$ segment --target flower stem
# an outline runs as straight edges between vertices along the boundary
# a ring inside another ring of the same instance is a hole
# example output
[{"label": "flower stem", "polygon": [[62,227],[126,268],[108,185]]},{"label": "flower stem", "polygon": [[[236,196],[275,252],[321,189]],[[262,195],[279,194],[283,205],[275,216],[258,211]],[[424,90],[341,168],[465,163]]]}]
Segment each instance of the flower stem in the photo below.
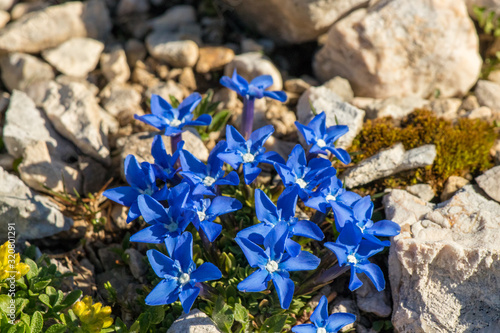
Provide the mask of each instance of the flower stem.
[{"label": "flower stem", "polygon": [[[172,156],[177,150],[178,145],[182,140],[182,133],[172,136],[170,136],[170,140],[171,150]],[[174,167],[176,169],[180,167],[180,161],[179,159],[175,162]]]},{"label": "flower stem", "polygon": [[254,110],[255,98],[253,97],[246,98],[245,96],[244,101],[242,120],[241,128],[243,136],[244,136],[245,140],[248,140],[253,129],[254,115]]}]

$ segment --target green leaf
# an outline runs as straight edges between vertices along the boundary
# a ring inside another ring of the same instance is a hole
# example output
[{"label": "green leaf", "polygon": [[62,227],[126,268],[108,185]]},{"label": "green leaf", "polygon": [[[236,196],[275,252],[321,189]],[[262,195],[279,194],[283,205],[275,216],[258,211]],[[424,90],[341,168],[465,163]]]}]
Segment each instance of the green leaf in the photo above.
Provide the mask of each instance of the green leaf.
[{"label": "green leaf", "polygon": [[8,295],[0,295],[0,311],[3,313],[8,314],[9,312],[9,308],[11,297]]},{"label": "green leaf", "polygon": [[26,332],[26,326],[23,322],[19,322],[14,325],[10,327],[10,329],[6,332],[9,333],[22,333]]},{"label": "green leaf", "polygon": [[231,114],[229,110],[222,110],[214,115],[211,123],[208,127],[208,131],[211,132],[216,132],[221,130],[225,125],[229,119]]},{"label": "green leaf", "polygon": [[57,295],[57,291],[54,287],[50,286],[47,286],[45,291],[47,295],[51,296],[56,295]]},{"label": "green leaf", "polygon": [[282,331],[287,319],[288,315],[284,314],[278,314],[266,319],[260,331],[262,333],[278,333]]},{"label": "green leaf", "polygon": [[80,290],[74,290],[71,292],[65,297],[60,306],[64,309],[68,307],[73,305],[81,296],[82,295],[82,291]]},{"label": "green leaf", "polygon": [[37,276],[39,272],[37,264],[32,260],[26,257],[25,262],[30,268],[30,269],[26,275],[28,282],[30,282],[33,277]]},{"label": "green leaf", "polygon": [[150,315],[151,323],[154,325],[160,324],[163,320],[165,316],[165,309],[162,307],[164,306],[151,306],[153,307],[149,307],[148,311]]},{"label": "green leaf", "polygon": [[119,317],[118,316],[115,320],[115,329],[116,333],[128,333],[129,331],[127,327]]},{"label": "green leaf", "polygon": [[239,322],[243,324],[247,323],[249,319],[248,314],[248,310],[240,304],[238,303],[236,303],[234,309],[234,319]]},{"label": "green leaf", "polygon": [[50,326],[45,333],[65,333],[67,329],[67,326],[63,324],[55,324],[51,326]]},{"label": "green leaf", "polygon": [[52,280],[50,279],[46,280],[45,280],[37,282],[32,286],[32,290],[36,292],[40,291],[44,289],[49,285]]},{"label": "green leaf", "polygon": [[31,333],[37,333],[42,332],[43,324],[43,317],[40,311],[35,311],[32,316],[30,327],[31,331]]},{"label": "green leaf", "polygon": [[171,95],[169,95],[169,98],[171,102],[170,104],[171,104],[173,108],[177,108],[180,104],[180,103],[175,96]]},{"label": "green leaf", "polygon": [[220,295],[217,299],[214,310],[212,314],[212,318],[213,320],[220,330],[226,333],[232,333],[231,328],[233,324],[234,320],[234,316],[231,308],[226,304],[225,304],[223,299]]},{"label": "green leaf", "polygon": [[23,309],[28,305],[29,301],[28,299],[24,298],[16,298],[15,301],[16,315],[17,315],[22,312]]},{"label": "green leaf", "polygon": [[51,305],[49,296],[45,294],[42,294],[38,296],[39,300],[44,304],[50,309],[52,309],[52,305]]}]

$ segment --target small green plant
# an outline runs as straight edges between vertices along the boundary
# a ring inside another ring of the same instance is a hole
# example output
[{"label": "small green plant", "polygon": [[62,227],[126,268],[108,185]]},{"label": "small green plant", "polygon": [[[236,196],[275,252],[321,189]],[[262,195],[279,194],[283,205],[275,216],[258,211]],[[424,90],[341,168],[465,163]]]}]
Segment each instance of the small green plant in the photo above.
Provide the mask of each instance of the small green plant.
[{"label": "small green plant", "polygon": [[500,17],[497,16],[496,12],[491,10],[487,10],[485,7],[473,6],[473,12],[477,19],[479,25],[483,30],[487,34],[496,37],[500,36]]}]

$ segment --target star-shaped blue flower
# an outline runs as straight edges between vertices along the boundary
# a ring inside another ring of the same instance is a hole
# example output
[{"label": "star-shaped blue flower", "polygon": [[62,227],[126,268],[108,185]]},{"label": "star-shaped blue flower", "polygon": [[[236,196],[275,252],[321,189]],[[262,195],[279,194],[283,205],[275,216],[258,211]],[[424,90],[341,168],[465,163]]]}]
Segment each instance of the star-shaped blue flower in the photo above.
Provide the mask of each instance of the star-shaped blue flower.
[{"label": "star-shaped blue flower", "polygon": [[218,216],[222,215],[241,209],[242,205],[237,199],[221,196],[217,196],[211,200],[209,199],[198,199],[195,197],[192,202],[192,205],[189,209],[193,210],[195,214],[192,222],[198,231],[200,227],[205,233],[209,241],[212,242],[219,236],[222,230],[222,226],[214,221]]},{"label": "star-shaped blue flower", "polygon": [[356,320],[356,316],[352,314],[348,313],[335,313],[329,316],[328,315],[328,302],[326,296],[322,296],[317,307],[316,308],[310,318],[311,324],[306,324],[298,325],[292,328],[292,332],[297,333],[336,333],[345,326],[351,324]]},{"label": "star-shaped blue flower", "polygon": [[153,166],[155,172],[156,178],[157,178],[165,182],[172,179],[176,174],[180,170],[174,166],[179,157],[179,152],[182,148],[184,144],[184,141],[179,142],[177,149],[171,156],[166,151],[161,135],[156,135],[153,140],[151,152],[155,162]]},{"label": "star-shaped blue flower", "polygon": [[134,155],[128,155],[125,159],[124,164],[124,168],[126,179],[130,186],[125,186],[109,189],[103,192],[104,196],[126,207],[130,207],[127,218],[127,223],[131,222],[141,215],[138,204],[138,200],[145,196],[151,196],[158,200],[165,200],[168,194],[168,189],[165,185],[161,190],[157,187],[156,182],[155,173],[152,165],[146,162],[139,164]]},{"label": "star-shaped blue flower", "polygon": [[322,158],[313,158],[308,162],[306,158],[305,152],[301,145],[297,144],[294,148],[288,158],[286,165],[275,163],[274,165],[285,186],[297,186],[299,191],[299,195],[302,200],[306,200],[313,191],[316,186],[325,180],[336,175],[336,170],[332,166],[329,160]]},{"label": "star-shaped blue flower", "polygon": [[135,118],[160,130],[163,131],[166,136],[175,136],[182,133],[185,126],[208,126],[212,120],[211,116],[207,114],[203,114],[195,120],[193,120],[193,111],[202,99],[201,95],[198,93],[193,93],[184,100],[177,108],[172,108],[174,107],[161,97],[153,94],[151,98],[151,114],[147,114],[142,116],[134,115]]},{"label": "star-shaped blue flower", "polygon": [[169,304],[174,302],[179,299],[185,313],[189,313],[190,310],[201,289],[198,284],[202,282],[221,279],[222,275],[219,269],[214,265],[210,263],[204,263],[197,268],[193,260],[193,239],[191,233],[184,233],[179,239],[175,247],[171,253],[171,259],[157,250],[148,250],[147,255],[150,263],[155,273],[162,279],[148,295],[145,300],[145,303],[151,306]]},{"label": "star-shaped blue flower", "polygon": [[341,268],[346,265],[350,266],[351,272],[349,287],[351,291],[355,290],[362,285],[361,280],[357,277],[356,273],[363,273],[369,277],[378,291],[385,289],[385,279],[382,271],[377,265],[370,262],[368,258],[383,250],[384,246],[362,239],[362,234],[359,228],[350,223],[346,223],[335,243],[329,242],[323,244],[337,256],[338,263]]},{"label": "star-shaped blue flower", "polygon": [[237,169],[242,163],[245,182],[247,184],[252,183],[260,173],[261,169],[256,166],[260,163],[267,163],[272,164],[276,162],[281,163],[285,162],[277,152],[265,152],[264,144],[274,131],[274,129],[272,125],[265,126],[253,132],[250,136],[249,140],[245,140],[243,137],[233,126],[227,125],[226,130],[227,147],[225,151],[218,154],[217,156],[223,161],[227,163],[235,169]]},{"label": "star-shaped blue flower", "polygon": [[390,220],[381,220],[377,222],[373,222],[371,219],[373,213],[374,205],[369,196],[365,196],[354,203],[351,210],[340,210],[335,216],[335,220],[338,221],[338,225],[342,227],[347,224],[352,224],[357,228],[359,228],[363,238],[376,244],[383,246],[390,246],[390,241],[381,241],[375,236],[389,237],[394,236],[399,234],[401,229],[400,225]]},{"label": "star-shaped blue flower", "polygon": [[293,297],[294,289],[294,283],[289,276],[289,272],[293,271],[312,270],[317,268],[321,260],[307,251],[302,251],[296,256],[291,256],[285,252],[285,243],[288,232],[286,226],[282,226],[273,230],[266,239],[264,244],[265,250],[256,244],[245,238],[236,237],[236,241],[245,255],[251,267],[258,267],[258,269],[245,279],[238,284],[238,290],[245,292],[258,292],[267,289],[268,283],[271,279],[277,291],[281,306],[284,310],[288,308]]},{"label": "star-shaped blue flower", "polygon": [[255,205],[256,215],[260,223],[242,230],[237,235],[237,237],[246,238],[257,244],[263,244],[265,239],[272,230],[281,225],[286,225],[288,232],[288,237],[285,242],[285,248],[290,255],[295,256],[299,254],[301,250],[301,245],[289,238],[295,235],[306,237],[316,240],[322,240],[324,235],[320,228],[313,222],[306,220],[299,221],[295,216],[296,205],[298,198],[298,191],[296,187],[290,187],[285,189],[278,199],[276,206],[264,192],[259,189],[255,190]]},{"label": "star-shaped blue flower", "polygon": [[283,91],[270,91],[264,90],[270,87],[273,83],[273,78],[269,75],[264,75],[256,77],[249,83],[242,76],[238,75],[236,69],[235,69],[231,78],[226,76],[224,76],[220,79],[220,83],[224,86],[236,92],[241,96],[245,98],[259,98],[268,97],[282,102],[286,101],[287,97],[286,93]]},{"label": "star-shaped blue flower", "polygon": [[344,125],[336,125],[326,128],[326,116],[323,111],[312,119],[307,126],[303,125],[296,121],[295,124],[299,131],[303,136],[307,143],[307,144],[312,145],[309,151],[312,154],[321,154],[328,155],[328,151],[337,157],[343,164],[350,164],[351,158],[347,151],[341,148],[336,148],[334,143],[342,136],[348,132],[348,127]]},{"label": "star-shaped blue flower", "polygon": [[235,171],[231,171],[228,175],[224,177],[223,161],[219,159],[218,154],[225,151],[227,147],[227,143],[224,141],[220,141],[212,150],[209,155],[208,160],[206,165],[195,157],[189,152],[185,150],[180,151],[180,162],[183,170],[180,173],[190,184],[193,188],[192,194],[197,195],[207,195],[212,196],[216,195],[216,185],[238,185],[240,181],[238,175]]},{"label": "star-shaped blue flower", "polygon": [[157,201],[151,197],[147,196],[140,197],[138,201],[140,212],[145,220],[150,226],[136,233],[129,238],[132,242],[154,243],[165,243],[170,254],[177,242],[178,238],[184,231],[192,219],[194,214],[191,210],[187,209],[187,203],[190,193],[190,186],[186,183],[181,183],[171,189],[167,199],[169,206],[167,209]]}]

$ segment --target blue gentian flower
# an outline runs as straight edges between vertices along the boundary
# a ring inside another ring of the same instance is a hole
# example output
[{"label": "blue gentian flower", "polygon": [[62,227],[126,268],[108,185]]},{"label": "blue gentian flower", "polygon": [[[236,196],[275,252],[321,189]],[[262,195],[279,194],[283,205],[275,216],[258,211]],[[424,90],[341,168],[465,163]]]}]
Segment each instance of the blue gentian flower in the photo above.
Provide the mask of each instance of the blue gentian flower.
[{"label": "blue gentian flower", "polygon": [[155,162],[153,166],[155,172],[156,178],[157,178],[165,182],[172,179],[180,169],[175,167],[175,163],[176,163],[179,157],[179,152],[182,148],[184,144],[184,141],[179,142],[177,149],[171,156],[166,151],[161,135],[156,135],[153,140],[151,152]]},{"label": "blue gentian flower", "polygon": [[190,193],[190,186],[186,183],[181,183],[171,189],[167,199],[169,207],[165,208],[156,200],[148,196],[139,197],[138,201],[139,209],[144,219],[150,226],[136,233],[129,238],[132,242],[154,243],[158,244],[164,241],[170,254],[177,242],[178,238],[184,231],[192,219],[194,214],[191,210],[187,209],[187,203]]},{"label": "blue gentian flower", "polygon": [[147,114],[142,116],[134,115],[135,118],[160,130],[163,131],[166,136],[175,136],[182,133],[185,126],[208,126],[211,122],[212,119],[210,115],[204,114],[199,117],[195,120],[193,120],[193,111],[202,99],[201,95],[198,93],[193,93],[185,99],[177,108],[172,108],[174,107],[161,97],[153,94],[151,98],[151,114]]},{"label": "blue gentian flower", "polygon": [[381,241],[375,236],[389,237],[394,236],[399,234],[401,229],[400,225],[390,220],[382,220],[374,223],[371,219],[373,213],[374,205],[369,196],[365,196],[354,203],[351,211],[341,210],[335,215],[335,219],[338,223],[342,227],[348,223],[352,223],[357,228],[359,228],[363,238],[367,240],[383,246],[390,246],[390,241]]},{"label": "blue gentian flower", "polygon": [[200,291],[199,283],[208,281],[221,279],[222,275],[219,269],[214,265],[207,262],[197,267],[193,260],[193,239],[191,234],[187,232],[182,235],[171,253],[171,259],[157,250],[150,250],[146,252],[150,263],[156,275],[162,279],[148,295],[145,300],[145,303],[151,306],[169,304],[174,302],[179,299],[185,313],[189,313],[192,306]]},{"label": "blue gentian flower", "polygon": [[148,195],[158,200],[165,200],[169,192],[167,187],[165,186],[161,189],[157,188],[155,174],[152,165],[146,162],[139,164],[134,155],[128,155],[125,159],[124,164],[124,168],[126,179],[130,186],[125,186],[109,189],[103,192],[104,196],[126,207],[130,207],[127,218],[127,223],[131,222],[141,215],[138,204],[138,199]]},{"label": "blue gentian flower", "polygon": [[[305,205],[315,209],[325,214],[329,208],[333,208],[334,213],[337,211],[350,210],[352,206],[357,200],[361,199],[361,196],[344,188],[340,179],[335,176],[333,176],[321,182],[317,190],[312,193],[310,198],[305,201]],[[341,227],[343,227],[342,223]]]},{"label": "blue gentian flower", "polygon": [[245,292],[258,292],[267,289],[268,283],[271,279],[277,291],[281,306],[284,310],[288,308],[293,297],[294,289],[294,283],[289,277],[289,272],[293,271],[312,270],[317,268],[321,260],[307,251],[302,251],[296,256],[291,256],[285,252],[285,243],[288,232],[286,226],[283,225],[270,232],[264,243],[265,250],[256,244],[245,238],[237,237],[235,239],[245,255],[251,267],[258,267],[258,269],[245,279],[238,284],[238,290]]},{"label": "blue gentian flower", "polygon": [[274,131],[274,129],[272,125],[265,126],[253,132],[248,140],[245,140],[237,130],[233,126],[227,125],[226,129],[227,147],[225,151],[218,154],[217,156],[223,161],[231,165],[234,169],[238,168],[240,164],[243,164],[243,172],[246,185],[252,183],[260,173],[261,169],[256,166],[260,163],[267,163],[272,164],[276,162],[281,163],[285,162],[277,152],[265,152],[264,144]]},{"label": "blue gentian flower", "polygon": [[259,98],[268,97],[282,102],[286,102],[287,96],[284,91],[270,91],[264,90],[270,87],[273,83],[273,78],[269,75],[262,75],[254,78],[250,83],[245,79],[242,76],[238,75],[236,69],[235,69],[231,78],[224,76],[220,79],[220,83],[224,86],[236,92],[241,96],[245,98]]},{"label": "blue gentian flower", "polygon": [[362,234],[359,228],[350,223],[346,223],[335,243],[329,241],[323,245],[334,252],[337,257],[339,267],[350,266],[351,272],[349,287],[351,291],[355,290],[362,285],[361,280],[357,277],[356,273],[363,273],[369,277],[378,291],[385,289],[385,279],[382,271],[377,265],[370,262],[368,258],[383,250],[384,246],[362,239]]},{"label": "blue gentian flower", "polygon": [[180,173],[190,184],[193,188],[192,194],[197,195],[207,195],[212,196],[216,195],[216,185],[238,185],[240,181],[238,175],[235,171],[231,171],[228,175],[224,177],[223,161],[218,158],[218,154],[225,151],[227,147],[227,143],[224,141],[220,141],[212,150],[209,155],[208,160],[206,165],[195,157],[189,152],[183,149],[180,153],[180,162],[183,170]]},{"label": "blue gentian flower", "polygon": [[331,166],[331,162],[329,160],[322,158],[313,158],[308,163],[304,150],[300,144],[297,144],[294,148],[288,158],[286,165],[275,163],[274,165],[285,186],[297,186],[299,191],[299,195],[302,200],[306,200],[318,184],[331,177],[335,176],[336,170]]},{"label": "blue gentian flower", "polygon": [[299,131],[303,136],[307,143],[307,144],[312,145],[309,151],[312,154],[321,154],[328,155],[328,151],[338,158],[343,164],[350,164],[351,158],[348,152],[341,148],[336,148],[334,144],[339,138],[348,132],[348,126],[342,125],[336,125],[326,128],[326,116],[323,111],[312,119],[307,126],[303,125],[296,121],[295,124]]},{"label": "blue gentian flower", "polygon": [[297,333],[336,333],[345,326],[351,324],[356,320],[356,316],[352,314],[348,313],[335,313],[329,316],[328,313],[328,302],[326,296],[322,296],[317,307],[316,308],[310,318],[311,324],[306,324],[298,325],[292,328],[292,332]]},{"label": "blue gentian flower", "polygon": [[264,240],[273,229],[282,224],[286,226],[289,233],[285,243],[285,248],[290,255],[295,256],[300,253],[301,245],[289,238],[295,235],[306,237],[316,240],[322,240],[324,235],[320,228],[313,222],[306,220],[299,221],[295,216],[296,207],[298,196],[298,189],[295,187],[290,187],[285,189],[278,199],[276,206],[264,192],[259,189],[255,190],[255,205],[256,215],[260,223],[242,230],[237,235],[237,237],[246,238],[257,244],[263,244]]},{"label": "blue gentian flower", "polygon": [[235,68],[232,78],[230,78],[225,76],[221,78],[220,83],[224,86],[235,91],[243,97],[243,102],[244,104],[243,109],[241,130],[244,138],[249,139],[253,129],[254,109],[255,99],[259,98],[267,97],[278,100],[282,102],[286,101],[287,97],[285,92],[281,91],[267,91],[265,90],[273,84],[273,80],[271,76],[267,75],[258,76],[251,81],[250,84],[242,77],[238,75]]},{"label": "blue gentian flower", "polygon": [[237,199],[221,196],[217,196],[211,200],[209,199],[205,199],[193,200],[193,204],[190,208],[195,212],[194,219],[191,221],[198,231],[200,226],[207,236],[208,240],[212,242],[219,236],[222,230],[222,226],[214,221],[218,216],[238,210],[242,208],[242,204]]}]

